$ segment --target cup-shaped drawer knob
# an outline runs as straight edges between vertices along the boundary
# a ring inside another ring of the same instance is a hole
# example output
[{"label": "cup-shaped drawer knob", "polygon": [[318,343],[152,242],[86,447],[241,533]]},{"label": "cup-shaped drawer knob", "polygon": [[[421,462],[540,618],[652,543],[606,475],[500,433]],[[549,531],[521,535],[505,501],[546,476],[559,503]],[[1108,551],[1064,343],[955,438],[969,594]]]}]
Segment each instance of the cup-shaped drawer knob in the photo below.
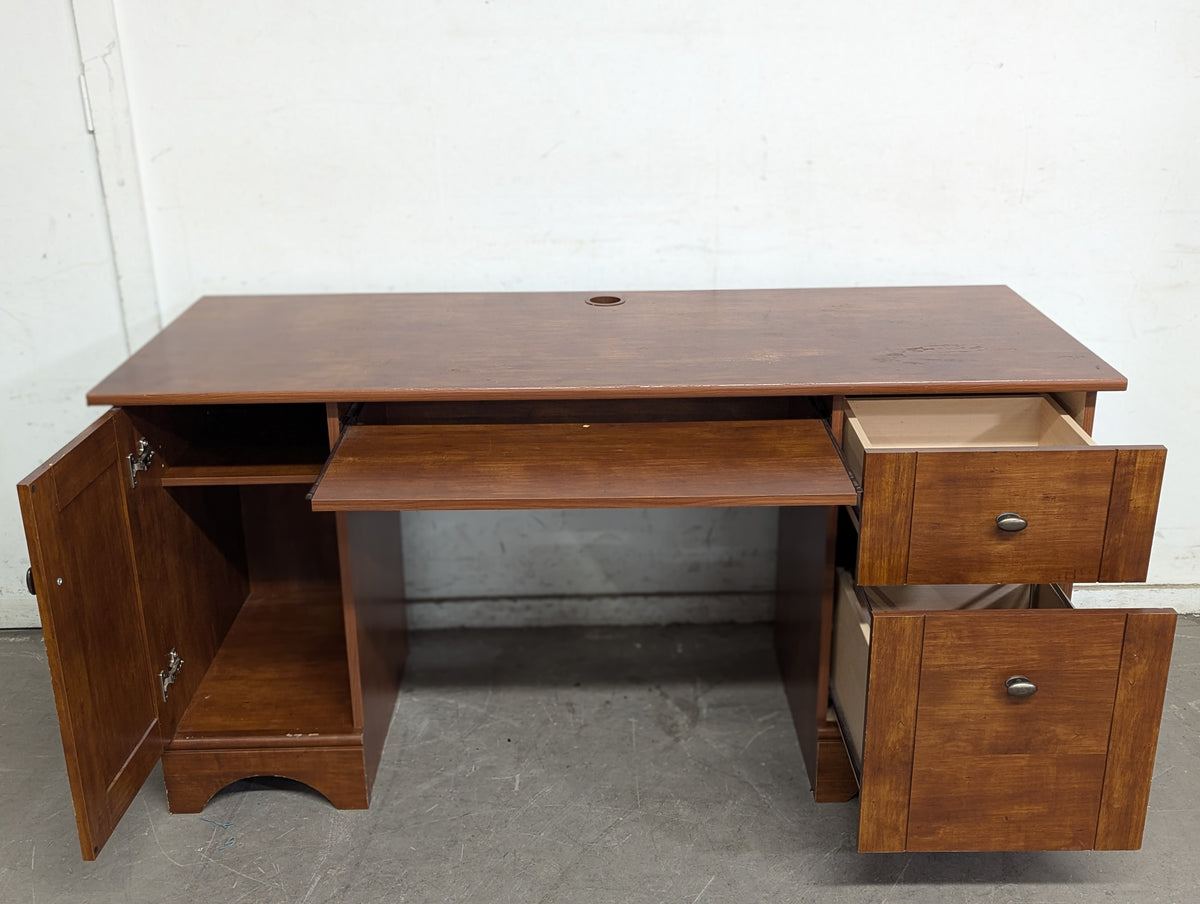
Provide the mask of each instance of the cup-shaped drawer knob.
[{"label": "cup-shaped drawer knob", "polygon": [[1038,689],[1036,684],[1024,676],[1018,675],[1007,679],[1005,683],[1006,690],[1009,696],[1020,698],[1024,698],[1029,697],[1036,693]]},{"label": "cup-shaped drawer knob", "polygon": [[1018,514],[1013,512],[1000,513],[996,518],[997,527],[1001,530],[1009,532],[1016,532],[1024,530],[1028,525],[1027,520]]}]

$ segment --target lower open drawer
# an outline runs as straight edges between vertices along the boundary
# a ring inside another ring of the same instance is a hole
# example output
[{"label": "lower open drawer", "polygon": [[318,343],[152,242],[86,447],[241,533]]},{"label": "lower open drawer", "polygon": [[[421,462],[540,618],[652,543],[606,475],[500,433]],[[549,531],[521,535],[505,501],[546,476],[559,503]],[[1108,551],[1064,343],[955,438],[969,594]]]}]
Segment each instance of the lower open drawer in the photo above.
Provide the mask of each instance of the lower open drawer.
[{"label": "lower open drawer", "polygon": [[835,707],[861,786],[860,851],[1135,849],[1140,846],[1175,623],[1172,610],[1074,610],[1057,586],[1043,585],[859,587],[842,571],[838,586],[832,688]]}]

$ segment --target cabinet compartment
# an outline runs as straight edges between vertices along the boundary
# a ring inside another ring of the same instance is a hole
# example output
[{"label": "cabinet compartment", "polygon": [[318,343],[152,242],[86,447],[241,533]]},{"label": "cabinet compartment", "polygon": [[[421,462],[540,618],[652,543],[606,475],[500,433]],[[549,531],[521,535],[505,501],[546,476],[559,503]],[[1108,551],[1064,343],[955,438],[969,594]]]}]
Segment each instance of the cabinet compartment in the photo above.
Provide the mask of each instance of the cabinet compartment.
[{"label": "cabinet compartment", "polygon": [[312,484],[318,477],[329,450],[324,406],[311,404],[149,406],[125,409],[138,435],[146,437],[154,454],[145,473],[138,479],[165,486],[203,486],[273,484]]},{"label": "cabinet compartment", "polygon": [[[272,453],[247,478],[240,461],[198,482],[162,480],[172,470],[168,455],[135,475],[128,465],[142,435],[165,450],[195,448],[237,431],[214,424],[207,412],[131,412],[114,409],[18,485],[84,859],[94,859],[161,755],[172,809],[197,808],[229,781],[263,773],[305,780],[340,807],[365,806],[366,788],[361,722],[354,704],[336,517],[310,512],[303,485],[296,485]],[[322,410],[308,406],[287,411],[317,417],[288,422],[289,437],[327,429]]]},{"label": "cabinet compartment", "polygon": [[191,488],[194,493],[230,489],[240,497],[248,593],[163,752],[163,770],[171,812],[200,812],[212,795],[231,782],[256,775],[277,775],[305,782],[341,808],[363,808],[368,805],[361,724],[355,718],[339,561],[337,522],[333,515],[310,512],[304,486],[285,484],[253,484],[230,488]]},{"label": "cabinet compartment", "polygon": [[1021,582],[1032,583],[1145,580],[1165,458],[1163,447],[1100,447],[1048,396],[966,396],[962,397],[873,398],[849,399],[841,442],[847,463],[862,488],[858,577],[866,585]]},{"label": "cabinet compartment", "polygon": [[[1171,610],[1079,611],[1053,586],[863,588],[839,571],[832,690],[843,733],[861,781],[860,851],[934,850],[1124,849],[1140,847],[1175,621]],[[984,608],[958,609],[960,603]]]},{"label": "cabinet compartment", "polygon": [[[338,561],[336,526],[333,516],[310,513],[302,486],[252,485],[231,489],[239,496],[247,591],[235,617],[169,742],[168,751],[211,744],[217,746],[274,746],[315,742],[307,739],[345,736],[353,730]],[[214,489],[192,489],[192,493],[214,493]]]},{"label": "cabinet compartment", "polygon": [[170,811],[177,813],[200,812],[214,793],[232,781],[256,775],[279,775],[308,783],[340,808],[366,808],[367,790],[364,774],[362,731],[354,727],[340,592],[335,589],[299,591],[274,596],[252,592],[230,630],[162,756]]}]

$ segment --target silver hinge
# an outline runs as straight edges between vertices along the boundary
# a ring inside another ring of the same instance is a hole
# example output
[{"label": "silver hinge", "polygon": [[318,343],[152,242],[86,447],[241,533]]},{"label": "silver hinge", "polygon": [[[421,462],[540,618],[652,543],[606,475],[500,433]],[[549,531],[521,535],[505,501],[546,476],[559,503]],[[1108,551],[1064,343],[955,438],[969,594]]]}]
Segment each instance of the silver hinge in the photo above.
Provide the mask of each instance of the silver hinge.
[{"label": "silver hinge", "polygon": [[163,701],[165,702],[168,697],[168,688],[175,683],[183,664],[183,661],[175,649],[172,649],[168,655],[168,665],[167,669],[160,671],[159,676]]},{"label": "silver hinge", "polygon": [[127,456],[129,471],[130,486],[135,489],[138,484],[137,474],[140,472],[149,470],[150,463],[154,455],[154,451],[146,438],[143,437],[139,439],[137,451]]}]

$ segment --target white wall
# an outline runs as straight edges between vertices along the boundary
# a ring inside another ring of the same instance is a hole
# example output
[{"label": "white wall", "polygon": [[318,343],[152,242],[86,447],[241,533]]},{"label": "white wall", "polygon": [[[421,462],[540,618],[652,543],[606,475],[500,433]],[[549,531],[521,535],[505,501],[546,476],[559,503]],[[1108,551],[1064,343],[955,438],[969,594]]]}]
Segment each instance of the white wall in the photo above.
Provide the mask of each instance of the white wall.
[{"label": "white wall", "polygon": [[[114,0],[160,304],[168,320],[200,294],[339,290],[596,289],[1007,282],[1128,375],[1131,391],[1101,397],[1097,435],[1104,442],[1163,442],[1171,449],[1150,580],[1165,584],[1198,584],[1200,404],[1190,361],[1200,342],[1200,308],[1191,301],[1200,272],[1200,56],[1200,7],[1185,1],[997,4],[969,0],[853,3],[577,2],[482,0],[398,4],[357,0],[268,0],[246,5]],[[454,589],[463,569],[484,573],[482,544],[466,538],[423,586],[434,596]],[[409,545],[438,533],[483,536],[482,520],[432,515]],[[470,591],[509,595],[521,580],[511,568]],[[665,555],[680,524],[651,521],[651,544]],[[575,554],[600,527],[585,518],[562,542]],[[631,583],[654,587],[651,561],[634,568]],[[766,562],[757,524],[744,551]],[[607,592],[599,581],[569,584],[578,593]],[[512,536],[533,526],[507,519]]]},{"label": "white wall", "polygon": [[0,433],[0,605],[0,628],[37,624],[36,601],[24,591],[28,560],[14,484],[98,415],[84,404],[83,394],[107,368],[117,365],[128,353],[93,145],[86,129],[78,77],[81,69],[68,1],[39,4],[4,3],[0,56],[5,62],[5,77],[0,80],[0,107],[5,115],[0,131],[0,367],[0,409],[5,427]]}]

